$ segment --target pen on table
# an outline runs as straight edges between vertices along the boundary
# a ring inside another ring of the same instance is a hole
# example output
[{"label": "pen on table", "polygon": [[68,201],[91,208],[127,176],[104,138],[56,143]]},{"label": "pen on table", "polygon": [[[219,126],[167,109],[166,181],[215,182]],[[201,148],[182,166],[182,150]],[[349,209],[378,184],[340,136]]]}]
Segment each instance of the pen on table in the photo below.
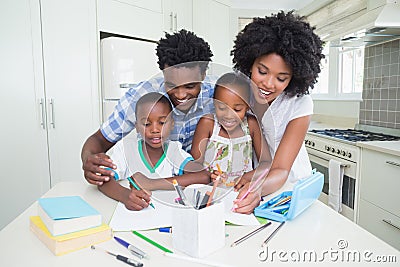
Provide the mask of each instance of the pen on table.
[{"label": "pen on table", "polygon": [[[139,191],[140,190],[142,189],[135,183],[131,177],[126,178],[128,179],[128,180],[135,189]],[[154,206],[150,201],[149,205],[154,209],[156,208]]]},{"label": "pen on table", "polygon": [[[267,167],[264,171],[255,182],[251,185],[249,187],[245,194],[237,201],[240,202],[254,189],[255,189],[258,184],[265,176],[268,172],[269,170]],[[233,210],[232,211],[236,208],[235,207],[231,209]]]},{"label": "pen on table", "polygon": [[114,239],[129,250],[132,254],[140,258],[141,259],[147,257],[147,254],[138,248],[132,245],[118,237],[114,236]]},{"label": "pen on table", "polygon": [[264,229],[270,225],[271,225],[271,222],[269,222],[263,225],[251,232],[241,238],[237,240],[231,244],[231,247],[235,246],[239,244],[247,239],[252,236]]},{"label": "pen on table", "polygon": [[261,246],[264,247],[272,238],[285,223],[285,221],[284,221],[272,232],[262,244]]},{"label": "pen on table", "polygon": [[[115,254],[111,252],[104,249],[100,248],[102,250],[106,253],[115,257],[116,257],[116,259],[126,263],[132,266],[138,267],[142,267],[143,265],[144,264],[140,262],[135,260],[136,259],[129,258],[121,255]],[[96,247],[93,245],[92,244],[91,249],[95,250],[96,249],[100,247]]]},{"label": "pen on table", "polygon": [[146,241],[160,249],[164,251],[165,252],[172,253],[174,252],[164,247],[156,242],[145,236],[136,231],[132,231],[132,233]]},{"label": "pen on table", "polygon": [[178,183],[176,179],[173,180],[173,185],[180,198],[184,205],[186,205],[186,201],[187,201],[186,197]]},{"label": "pen on table", "polygon": [[161,227],[163,228],[159,228],[159,232],[172,233],[172,228],[170,227]]}]

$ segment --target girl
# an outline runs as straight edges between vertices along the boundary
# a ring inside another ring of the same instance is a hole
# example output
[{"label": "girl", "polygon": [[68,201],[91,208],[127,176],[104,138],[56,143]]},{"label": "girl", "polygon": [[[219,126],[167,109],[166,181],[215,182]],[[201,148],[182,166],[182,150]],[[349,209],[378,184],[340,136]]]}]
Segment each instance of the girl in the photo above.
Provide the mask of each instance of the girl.
[{"label": "girl", "polygon": [[[313,104],[308,89],[312,88],[320,71],[320,60],[324,57],[322,53],[322,40],[312,31],[314,30],[303,18],[296,15],[292,11],[287,13],[282,11],[277,14],[263,18],[256,18],[238,34],[232,51],[234,67],[250,77],[255,86],[252,87],[253,97],[251,102],[253,111],[262,123],[263,129],[273,160],[270,172],[268,173],[260,190],[251,193],[242,201],[236,201],[236,212],[249,213],[259,204],[261,195],[266,195],[276,191],[284,185],[287,180],[294,182],[311,174],[311,167],[303,141],[308,128],[313,108]],[[242,180],[236,188],[246,187],[238,194],[238,199],[245,193],[248,186],[247,180]]]},{"label": "girl", "polygon": [[237,178],[243,175],[245,179],[251,179],[253,172],[253,164],[252,160],[253,152],[253,148],[259,162],[267,162],[268,158],[267,153],[261,153],[263,147],[266,151],[266,144],[257,120],[254,116],[246,112],[249,110],[250,88],[249,79],[242,74],[236,73],[226,73],[217,80],[214,93],[214,98],[215,114],[209,114],[205,115],[200,119],[194,134],[191,153],[194,159],[202,163],[209,171],[214,172],[219,164],[224,174],[222,181],[225,186],[234,186]]}]

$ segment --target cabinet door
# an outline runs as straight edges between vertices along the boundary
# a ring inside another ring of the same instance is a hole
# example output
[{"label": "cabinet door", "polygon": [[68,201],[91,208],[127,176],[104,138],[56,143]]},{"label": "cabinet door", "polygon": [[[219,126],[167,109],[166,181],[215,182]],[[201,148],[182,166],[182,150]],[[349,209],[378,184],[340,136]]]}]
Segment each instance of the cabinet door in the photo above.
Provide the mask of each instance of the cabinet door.
[{"label": "cabinet door", "polygon": [[[193,0],[193,28],[194,32],[205,39],[209,44],[214,55],[213,60],[214,63],[225,65],[229,67],[232,65],[231,61],[230,52],[232,49],[233,43],[230,34],[230,7],[215,0]],[[212,20],[206,18],[213,18]]]},{"label": "cabinet door", "polygon": [[73,180],[78,181],[84,180],[81,168],[80,152],[83,144],[87,137],[98,129],[100,121],[100,111],[98,80],[97,47],[96,0],[41,0],[43,51],[45,85],[48,113],[49,128],[48,132],[51,179],[51,185],[55,185],[57,182]]},{"label": "cabinet door", "polygon": [[193,25],[192,21],[193,17],[193,7],[192,0],[163,0],[163,6],[164,26],[164,30],[171,33],[176,32],[182,29],[186,29],[187,30],[192,31]]},{"label": "cabinet door", "polygon": [[0,156],[2,173],[0,180],[2,185],[0,189],[0,230],[50,188],[49,164],[48,164],[44,98],[40,32],[40,9],[38,0],[0,1],[0,59],[0,103],[2,116],[1,145],[2,152]]}]

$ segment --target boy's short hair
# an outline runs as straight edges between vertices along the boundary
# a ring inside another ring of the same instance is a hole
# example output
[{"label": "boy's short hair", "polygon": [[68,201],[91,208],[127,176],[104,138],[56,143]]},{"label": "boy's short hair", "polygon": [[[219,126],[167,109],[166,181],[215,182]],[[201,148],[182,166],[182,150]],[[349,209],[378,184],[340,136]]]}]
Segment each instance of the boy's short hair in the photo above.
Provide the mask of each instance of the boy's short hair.
[{"label": "boy's short hair", "polygon": [[232,51],[234,67],[238,70],[249,76],[253,64],[258,57],[275,53],[282,57],[285,62],[292,68],[292,79],[284,92],[290,96],[308,94],[310,86],[312,89],[320,72],[320,62],[324,55],[322,54],[323,44],[321,40],[314,32],[315,27],[312,27],[304,18],[297,15],[292,11],[288,12],[280,11],[279,13],[263,18],[255,18],[238,34],[234,43],[234,47]]},{"label": "boy's short hair", "polygon": [[170,112],[172,112],[173,108],[173,107],[169,99],[164,95],[157,92],[150,92],[144,95],[137,101],[135,109],[135,117],[138,111],[138,110],[143,104],[150,103],[156,105],[154,104],[160,103],[164,104],[168,106]]},{"label": "boy's short hair", "polygon": [[182,66],[190,67],[199,66],[203,74],[207,70],[208,64],[211,60],[212,54],[209,44],[203,39],[197,36],[192,32],[183,29],[178,32],[171,34],[165,32],[165,38],[160,39],[156,49],[156,53],[158,57],[158,64],[161,71],[167,66],[171,67],[172,66],[184,63],[188,63],[188,65],[184,64]]},{"label": "boy's short hair", "polygon": [[219,78],[216,82],[214,92],[214,99],[216,94],[220,87],[225,87],[225,88],[230,85],[237,85],[240,87],[238,88],[233,88],[227,87],[230,89],[229,90],[233,91],[238,95],[249,105],[251,90],[251,82],[249,78],[245,75],[239,72],[228,72],[230,73],[226,73],[219,77]]}]

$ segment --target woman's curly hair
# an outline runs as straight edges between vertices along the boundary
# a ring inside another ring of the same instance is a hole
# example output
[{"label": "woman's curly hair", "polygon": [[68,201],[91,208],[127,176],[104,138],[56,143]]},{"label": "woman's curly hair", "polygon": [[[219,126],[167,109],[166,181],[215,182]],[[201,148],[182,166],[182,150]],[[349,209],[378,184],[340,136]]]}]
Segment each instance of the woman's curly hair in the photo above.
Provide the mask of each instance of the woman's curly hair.
[{"label": "woman's curly hair", "polygon": [[158,57],[158,64],[160,69],[163,70],[167,64],[167,66],[172,66],[183,63],[193,62],[194,63],[189,63],[188,67],[193,67],[199,65],[203,73],[207,70],[208,64],[211,60],[212,54],[209,44],[201,38],[197,36],[192,32],[183,29],[178,32],[171,34],[165,33],[165,38],[161,38],[158,44],[156,49],[156,53]]},{"label": "woman's curly hair", "polygon": [[313,88],[320,71],[320,62],[324,55],[322,54],[323,44],[322,40],[312,31],[316,28],[312,26],[301,17],[293,13],[294,11],[287,12],[281,11],[279,13],[263,18],[255,18],[237,35],[231,55],[233,55],[234,68],[244,73],[249,76],[253,64],[258,57],[274,53],[279,54],[291,68],[292,72],[292,78],[285,91],[288,96],[300,96],[309,93],[309,87]]}]

